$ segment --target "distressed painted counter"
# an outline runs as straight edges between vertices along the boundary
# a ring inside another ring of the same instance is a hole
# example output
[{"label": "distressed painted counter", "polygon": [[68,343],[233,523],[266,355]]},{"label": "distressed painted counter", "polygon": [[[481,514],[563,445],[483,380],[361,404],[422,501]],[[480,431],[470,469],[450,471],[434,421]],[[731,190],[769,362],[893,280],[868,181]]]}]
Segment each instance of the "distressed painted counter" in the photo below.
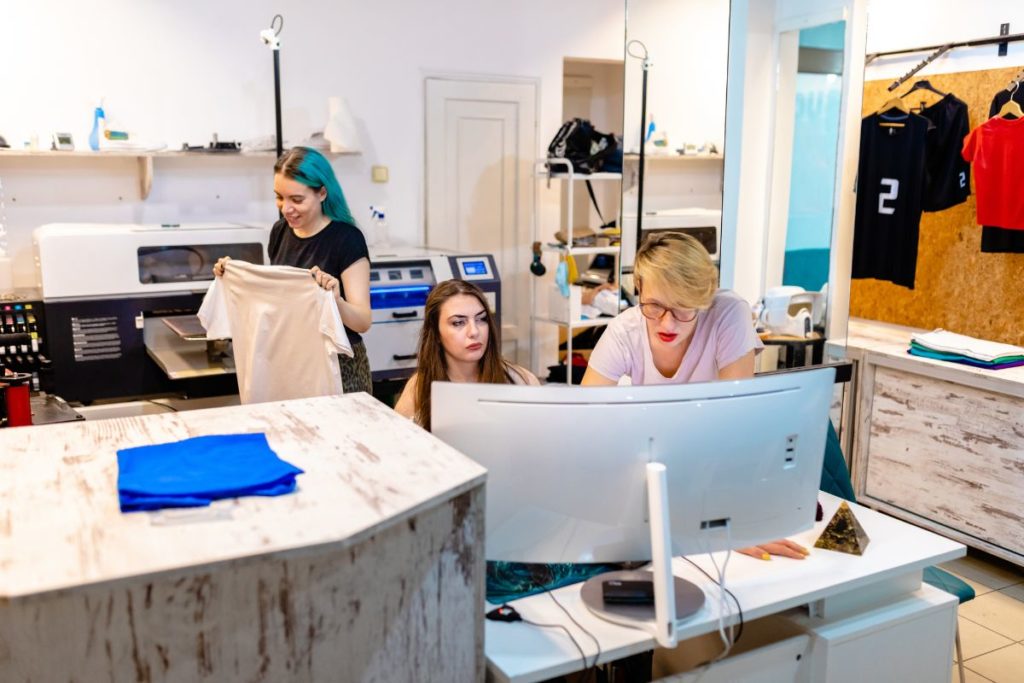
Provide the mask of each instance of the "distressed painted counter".
[{"label": "distressed painted counter", "polygon": [[[483,676],[483,469],[365,394],[350,395],[61,425],[0,430],[0,681],[425,681],[480,681]],[[118,508],[116,449],[202,435],[262,431],[277,454],[305,470],[293,495],[222,501],[203,509],[121,514]]]},{"label": "distressed painted counter", "polygon": [[990,370],[908,355],[911,334],[922,330],[856,319],[850,321],[848,339],[836,342],[837,350],[845,343],[845,355],[857,363],[852,469],[857,500],[1024,566],[1024,367]]}]

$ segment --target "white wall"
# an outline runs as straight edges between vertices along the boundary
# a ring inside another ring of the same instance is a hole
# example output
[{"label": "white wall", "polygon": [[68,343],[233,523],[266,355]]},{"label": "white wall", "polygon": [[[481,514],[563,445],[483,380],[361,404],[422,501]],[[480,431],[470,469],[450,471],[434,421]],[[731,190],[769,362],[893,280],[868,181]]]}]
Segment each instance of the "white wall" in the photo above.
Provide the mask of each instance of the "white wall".
[{"label": "white wall", "polygon": [[[652,66],[649,71],[647,108],[648,118],[653,116],[658,130],[668,132],[670,146],[674,149],[685,143],[713,142],[721,149],[724,139],[724,127],[729,15],[729,0],[628,0],[626,28],[628,40],[641,40],[648,49]],[[640,60],[627,56],[626,69],[626,110],[624,148],[633,154],[639,150],[642,73]]]},{"label": "white wall", "polygon": [[[965,2],[961,0],[868,0],[867,53],[934,45],[998,36],[1001,23],[1010,23],[1010,33],[1024,33],[1024,4],[1019,0],[984,0],[980,2]],[[1009,43],[1007,57],[997,57],[997,45],[954,49],[928,65],[921,75],[979,70],[1024,65],[1024,42]],[[900,77],[928,54],[914,53],[907,55],[880,58],[868,65],[864,80]]]},{"label": "white wall", "polygon": [[[560,124],[562,57],[622,59],[624,20],[622,0],[523,0],[513,3],[446,0],[429,3],[393,0],[371,2],[310,0],[285,10],[281,58],[284,135],[293,144],[325,126],[328,96],[344,96],[363,134],[363,155],[333,161],[357,219],[362,219],[370,203],[387,206],[393,240],[419,243],[423,228],[423,81],[426,74],[451,73],[528,77],[540,80],[538,156]],[[281,6],[266,0],[164,1],[95,0],[87,4],[39,0],[29,3],[6,3],[0,27],[0,63],[4,64],[1,134],[16,146],[37,131],[41,138],[56,130],[73,132],[78,149],[86,149],[93,108],[102,96],[111,125],[176,148],[184,141],[202,145],[216,131],[222,139],[240,140],[274,134],[272,58],[257,36]],[[35,280],[30,231],[41,223],[60,221],[117,222],[171,222],[233,220],[269,225],[276,216],[271,193],[271,159],[156,159],[152,195],[140,200],[134,160],[0,158],[0,173],[6,196],[8,237],[18,286],[31,286]],[[390,166],[389,184],[370,183],[370,165]]]}]

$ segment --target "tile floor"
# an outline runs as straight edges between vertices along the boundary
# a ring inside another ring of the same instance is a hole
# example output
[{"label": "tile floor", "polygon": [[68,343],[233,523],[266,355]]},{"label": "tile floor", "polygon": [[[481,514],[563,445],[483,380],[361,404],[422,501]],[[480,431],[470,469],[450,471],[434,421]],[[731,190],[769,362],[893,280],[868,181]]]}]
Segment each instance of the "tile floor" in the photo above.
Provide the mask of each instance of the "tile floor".
[{"label": "tile floor", "polygon": [[[967,556],[939,566],[968,582],[976,590],[977,598],[959,607],[959,628],[965,667],[966,681],[970,683],[1024,683],[1024,569],[970,549]],[[958,666],[954,664],[950,679],[954,683],[959,681]]]}]

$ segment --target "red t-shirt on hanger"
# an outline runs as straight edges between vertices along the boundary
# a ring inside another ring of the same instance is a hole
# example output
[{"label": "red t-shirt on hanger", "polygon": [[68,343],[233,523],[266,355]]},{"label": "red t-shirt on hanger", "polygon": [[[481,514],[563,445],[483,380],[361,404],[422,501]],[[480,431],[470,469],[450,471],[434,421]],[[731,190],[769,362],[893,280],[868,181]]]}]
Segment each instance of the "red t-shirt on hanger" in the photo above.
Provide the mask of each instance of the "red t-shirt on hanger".
[{"label": "red t-shirt on hanger", "polygon": [[1021,172],[1020,162],[1024,157],[1024,119],[1010,119],[995,117],[974,129],[965,139],[962,153],[965,160],[971,162],[975,181],[977,200],[977,222],[982,225],[992,225],[1024,231],[1024,176]]}]

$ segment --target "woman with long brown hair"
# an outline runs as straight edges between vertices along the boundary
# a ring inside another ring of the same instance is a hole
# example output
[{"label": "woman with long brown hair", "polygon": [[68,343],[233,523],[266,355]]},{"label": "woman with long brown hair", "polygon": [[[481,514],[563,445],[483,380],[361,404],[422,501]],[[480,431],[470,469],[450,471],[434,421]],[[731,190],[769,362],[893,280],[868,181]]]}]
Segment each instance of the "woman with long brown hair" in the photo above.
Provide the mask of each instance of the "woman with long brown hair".
[{"label": "woman with long brown hair", "polygon": [[416,372],[407,383],[395,407],[398,413],[413,419],[421,426],[429,430],[431,414],[431,384],[436,381],[539,385],[537,378],[527,370],[501,358],[498,328],[484,294],[475,284],[459,280],[449,280],[440,283],[431,291],[425,304],[424,322],[420,335]]}]

